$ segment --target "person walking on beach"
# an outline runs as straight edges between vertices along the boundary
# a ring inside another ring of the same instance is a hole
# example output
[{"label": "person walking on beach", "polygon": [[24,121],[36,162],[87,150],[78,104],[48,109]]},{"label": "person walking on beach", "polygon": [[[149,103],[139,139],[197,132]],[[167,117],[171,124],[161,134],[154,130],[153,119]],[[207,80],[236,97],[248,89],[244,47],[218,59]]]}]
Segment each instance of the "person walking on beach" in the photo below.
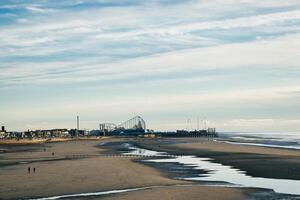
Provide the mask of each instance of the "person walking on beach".
[{"label": "person walking on beach", "polygon": [[29,166],[28,168],[28,172],[29,174],[31,170]]},{"label": "person walking on beach", "polygon": [[36,169],[37,168],[33,168],[33,172],[35,173]]}]

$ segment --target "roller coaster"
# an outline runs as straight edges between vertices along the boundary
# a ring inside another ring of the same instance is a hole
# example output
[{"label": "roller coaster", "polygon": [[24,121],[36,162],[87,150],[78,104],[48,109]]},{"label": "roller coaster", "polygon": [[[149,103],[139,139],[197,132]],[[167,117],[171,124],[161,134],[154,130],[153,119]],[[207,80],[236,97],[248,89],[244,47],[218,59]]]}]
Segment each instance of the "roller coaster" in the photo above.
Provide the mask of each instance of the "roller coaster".
[{"label": "roller coaster", "polygon": [[146,129],[146,124],[144,120],[144,119],[139,116],[136,116],[118,125],[113,123],[103,123],[99,124],[100,133],[101,133],[104,135],[135,135],[144,134]]}]

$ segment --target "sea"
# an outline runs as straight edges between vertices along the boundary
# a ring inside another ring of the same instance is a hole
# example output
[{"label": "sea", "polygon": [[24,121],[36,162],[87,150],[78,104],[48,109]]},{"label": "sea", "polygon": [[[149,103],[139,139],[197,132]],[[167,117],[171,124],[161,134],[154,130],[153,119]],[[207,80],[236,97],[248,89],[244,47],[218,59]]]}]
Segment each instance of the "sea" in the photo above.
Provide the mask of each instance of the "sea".
[{"label": "sea", "polygon": [[272,147],[288,149],[295,149],[300,150],[300,131],[295,131],[293,132],[218,132],[219,138],[216,140],[228,143],[230,143],[248,145],[259,146]]}]

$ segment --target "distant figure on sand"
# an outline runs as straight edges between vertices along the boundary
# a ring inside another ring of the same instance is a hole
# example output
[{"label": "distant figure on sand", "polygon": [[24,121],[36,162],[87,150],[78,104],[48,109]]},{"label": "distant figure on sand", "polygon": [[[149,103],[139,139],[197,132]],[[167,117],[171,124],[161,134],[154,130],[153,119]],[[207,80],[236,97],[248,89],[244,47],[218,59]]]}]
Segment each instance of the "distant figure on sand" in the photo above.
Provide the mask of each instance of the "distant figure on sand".
[{"label": "distant figure on sand", "polygon": [[37,168],[33,168],[33,172],[35,173],[36,169]]},{"label": "distant figure on sand", "polygon": [[29,166],[28,168],[28,173],[30,173],[30,169],[31,170]]}]

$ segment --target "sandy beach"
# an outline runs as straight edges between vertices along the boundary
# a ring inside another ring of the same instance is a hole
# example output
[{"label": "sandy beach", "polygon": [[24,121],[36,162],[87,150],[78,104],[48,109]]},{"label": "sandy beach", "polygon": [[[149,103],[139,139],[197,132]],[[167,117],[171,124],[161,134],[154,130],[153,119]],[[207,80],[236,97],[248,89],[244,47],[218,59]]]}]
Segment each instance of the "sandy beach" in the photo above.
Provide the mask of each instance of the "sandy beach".
[{"label": "sandy beach", "polygon": [[[0,149],[4,149],[4,152],[0,154],[0,199],[10,199],[46,197],[60,195],[114,190],[118,189],[135,188],[151,186],[159,186],[149,189],[100,197],[106,199],[194,199],[236,199],[245,199],[249,192],[254,190],[234,188],[214,187],[208,187],[195,182],[185,181],[173,179],[170,175],[156,168],[139,163],[140,157],[124,156],[116,155],[117,147],[109,144],[126,142],[129,139],[123,138],[106,138],[95,140],[77,140],[60,142],[16,145],[0,144]],[[179,140],[143,139],[130,139],[131,142],[153,149],[172,151],[175,153],[185,153],[212,156],[212,155],[221,160],[222,157],[228,159],[227,151],[236,160],[235,154],[247,154],[269,156],[271,155],[277,158],[288,159],[288,162],[299,162],[299,153],[292,151],[271,149],[265,154],[266,149],[258,147],[249,147],[212,142],[206,142],[189,139],[183,143]],[[259,162],[252,158],[251,163],[257,164]],[[247,165],[242,159],[240,166]],[[26,170],[31,166],[31,174]],[[32,172],[32,168],[36,168],[36,173]],[[237,160],[231,162],[236,165]],[[223,154],[219,155],[222,150]],[[276,170],[276,166],[272,168]]]},{"label": "sandy beach", "polygon": [[[141,191],[121,197],[127,199],[137,198],[146,195],[149,200],[158,197],[161,192],[174,194],[170,196],[177,196],[174,192],[174,185],[187,184],[195,184],[190,182],[175,180],[170,179],[156,169],[134,162],[138,158],[112,155],[102,148],[96,146],[104,142],[111,142],[115,139],[108,139],[103,141],[92,141],[88,140],[70,141],[55,143],[49,143],[30,145],[23,145],[3,146],[2,148],[6,149],[6,153],[1,154],[0,176],[2,180],[0,184],[0,195],[1,199],[12,199],[25,198],[44,197],[67,194],[101,191],[117,189],[130,188],[149,186],[161,186],[164,188],[150,189],[156,191],[156,196],[151,192],[145,191]],[[244,193],[235,189],[215,188],[224,196],[228,196],[228,199],[241,199]],[[181,195],[185,193],[196,196],[205,193],[203,189],[199,190],[185,187],[184,191],[180,192]],[[36,168],[36,172],[28,174],[27,167]],[[51,155],[54,151],[54,156]],[[119,195],[114,198],[118,198]]]},{"label": "sandy beach", "polygon": [[[0,145],[16,145],[37,144],[55,142],[59,142],[74,141],[75,139],[73,138],[69,137],[65,137],[67,138],[32,138],[12,139],[0,139]],[[110,137],[79,137],[81,138],[76,138],[77,141],[78,140],[96,140],[96,141],[100,139],[107,139]]]},{"label": "sandy beach", "polygon": [[[35,147],[33,151],[13,152],[4,153],[1,157],[1,165],[9,164],[8,166],[1,167],[0,174],[1,179],[0,192],[0,197],[5,199],[25,197],[39,197],[56,195],[73,193],[90,192],[104,190],[162,184],[164,185],[181,183],[179,181],[175,181],[162,177],[159,172],[154,169],[132,162],[132,158],[100,155],[103,149],[95,147],[98,141],[68,141],[70,142],[45,144],[39,148]],[[27,167],[36,168],[36,172],[28,174]],[[54,156],[51,155],[54,151]]]},{"label": "sandy beach", "polygon": [[209,187],[197,185],[192,186],[171,186],[160,188],[156,188],[148,190],[142,191],[137,191],[124,194],[120,194],[112,196],[101,198],[102,199],[109,200],[107,199],[118,200],[125,199],[138,200],[142,199],[149,200],[161,199],[168,200],[172,200],[176,199],[180,200],[185,199],[193,200],[197,200],[201,199],[201,200],[224,199],[229,199],[236,200],[245,198],[244,194],[238,189],[231,188]]}]

